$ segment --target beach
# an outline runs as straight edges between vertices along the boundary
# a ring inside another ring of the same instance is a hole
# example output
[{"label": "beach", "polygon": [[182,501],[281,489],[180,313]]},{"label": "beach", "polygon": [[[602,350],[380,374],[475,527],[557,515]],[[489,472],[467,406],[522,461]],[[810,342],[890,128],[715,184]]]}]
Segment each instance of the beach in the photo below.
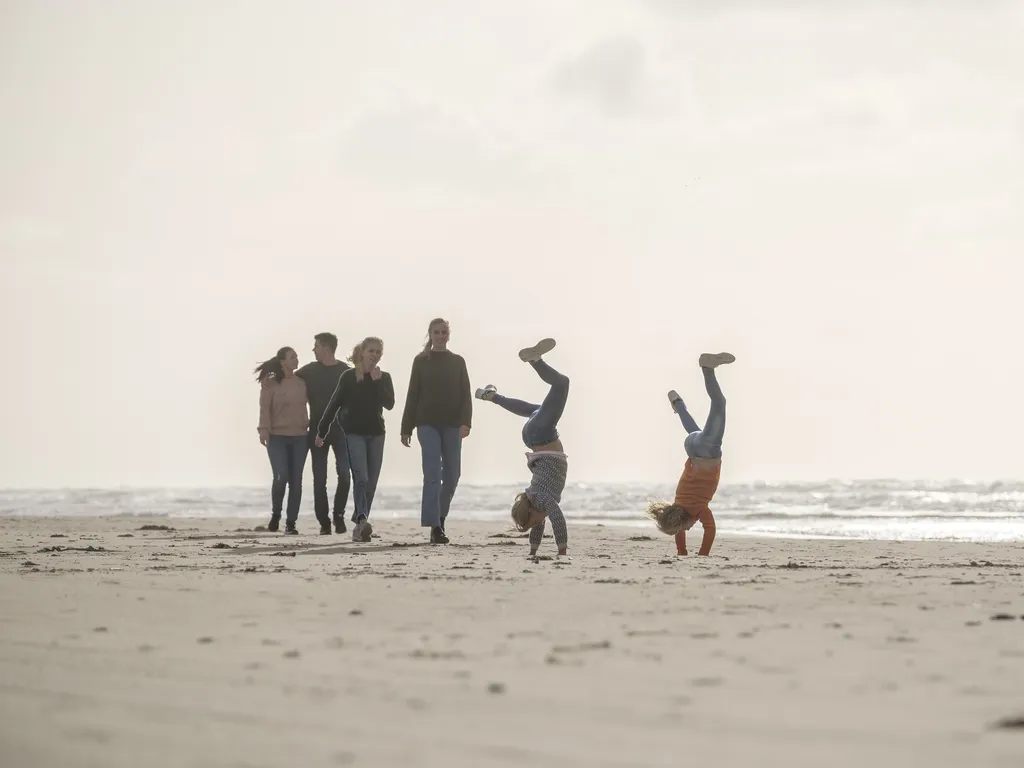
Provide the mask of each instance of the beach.
[{"label": "beach", "polygon": [[356,544],[347,535],[315,536],[308,523],[297,538],[253,530],[262,520],[147,517],[0,517],[0,763],[17,768],[40,766],[672,766],[713,763],[719,766],[1021,766],[1024,762],[1024,550],[1020,543],[839,541],[732,537],[721,523],[712,558],[674,557],[673,540],[654,531],[570,523],[571,563],[558,563],[548,537],[537,560],[529,559],[525,537],[501,523],[449,521],[450,546],[428,546],[414,520],[380,520],[372,543]]}]

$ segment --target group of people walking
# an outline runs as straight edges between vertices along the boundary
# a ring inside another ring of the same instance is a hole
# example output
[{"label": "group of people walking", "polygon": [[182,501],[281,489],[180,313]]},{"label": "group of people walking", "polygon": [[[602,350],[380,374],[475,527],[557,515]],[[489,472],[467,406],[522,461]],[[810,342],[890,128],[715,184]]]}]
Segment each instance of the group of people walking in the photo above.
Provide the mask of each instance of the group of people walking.
[{"label": "group of people walking", "polygon": [[[369,336],[354,347],[346,362],[336,359],[338,340],[333,333],[315,335],[314,362],[300,368],[295,350],[286,346],[253,370],[261,386],[258,437],[267,450],[273,472],[269,531],[278,531],[283,511],[286,534],[296,534],[306,453],[312,453],[315,511],[321,534],[346,533],[345,510],[350,492],[353,497],[353,541],[369,542],[372,534],[371,509],[382,465],[385,439],[384,410],[393,410],[396,400],[392,376],[380,369],[383,341]],[[511,519],[518,531],[529,531],[530,555],[536,555],[550,519],[559,558],[568,558],[568,532],[560,505],[569,463],[557,428],[568,399],[570,380],[543,359],[557,344],[550,337],[519,351],[520,359],[532,366],[549,390],[540,404],[503,396],[491,383],[472,392],[465,359],[449,350],[450,325],[439,317],[429,323],[427,343],[413,361],[401,424],[401,444],[410,448],[414,429],[421,449],[423,478],[421,525],[430,529],[431,544],[447,544],[446,521],[461,474],[461,446],[472,429],[473,399],[491,402],[526,420],[521,432],[532,482],[511,503]],[[734,355],[705,353],[698,359],[712,405],[704,429],[700,428],[675,390],[668,392],[669,401],[687,433],[684,443],[687,459],[672,502],[653,502],[646,511],[661,532],[675,537],[678,555],[687,555],[685,534],[698,520],[705,529],[699,555],[709,555],[717,530],[710,506],[720,480],[726,402],[714,370],[735,360]],[[338,479],[332,507],[327,490],[328,462],[332,454]]]},{"label": "group of people walking", "polygon": [[[370,541],[372,530],[370,515],[383,460],[386,429],[383,412],[395,407],[395,391],[391,376],[379,367],[384,348],[382,339],[368,336],[354,347],[346,362],[336,358],[338,341],[333,333],[318,333],[314,338],[314,362],[299,368],[296,350],[286,346],[253,370],[261,386],[258,434],[267,449],[273,473],[269,531],[279,531],[283,512],[285,519],[284,534],[296,534],[306,457],[311,454],[314,485],[314,508],[322,535],[347,532],[345,512],[350,493],[353,497],[352,536],[354,541]],[[450,330],[448,321],[438,317],[429,323],[427,345],[414,359],[401,427],[401,444],[410,446],[414,428],[422,448],[424,483],[421,521],[431,529],[431,543],[448,543],[443,527],[461,474],[461,441],[470,433],[472,413],[472,396],[465,359],[447,349]],[[338,481],[332,505],[327,490],[329,460],[333,456]]]}]

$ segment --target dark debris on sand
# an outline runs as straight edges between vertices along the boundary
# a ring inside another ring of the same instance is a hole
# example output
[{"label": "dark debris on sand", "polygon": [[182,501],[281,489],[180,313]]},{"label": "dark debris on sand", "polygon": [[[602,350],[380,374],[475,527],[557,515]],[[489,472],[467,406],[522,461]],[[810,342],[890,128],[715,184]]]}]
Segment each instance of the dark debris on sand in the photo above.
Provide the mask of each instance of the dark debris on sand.
[{"label": "dark debris on sand", "polygon": [[995,723],[993,727],[997,729],[1018,730],[1024,730],[1024,714],[1001,719]]}]

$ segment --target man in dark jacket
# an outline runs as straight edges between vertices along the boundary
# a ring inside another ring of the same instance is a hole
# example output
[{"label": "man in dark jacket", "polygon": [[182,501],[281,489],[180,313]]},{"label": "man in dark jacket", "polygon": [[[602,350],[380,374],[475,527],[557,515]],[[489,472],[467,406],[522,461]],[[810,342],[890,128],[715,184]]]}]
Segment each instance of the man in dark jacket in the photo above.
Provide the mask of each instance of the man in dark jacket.
[{"label": "man in dark jacket", "polygon": [[315,444],[317,427],[343,372],[349,369],[349,365],[335,357],[339,340],[333,333],[316,334],[313,350],[316,361],[300,368],[295,373],[306,382],[310,413],[309,443],[314,483],[314,503],[316,516],[321,526],[320,535],[331,534],[331,512],[327,490],[327,470],[329,454],[333,451],[337,475],[337,486],[334,498],[333,517],[335,532],[340,533],[346,532],[345,509],[351,488],[351,480],[346,439],[343,430],[337,422],[333,422],[328,433],[321,446]]}]

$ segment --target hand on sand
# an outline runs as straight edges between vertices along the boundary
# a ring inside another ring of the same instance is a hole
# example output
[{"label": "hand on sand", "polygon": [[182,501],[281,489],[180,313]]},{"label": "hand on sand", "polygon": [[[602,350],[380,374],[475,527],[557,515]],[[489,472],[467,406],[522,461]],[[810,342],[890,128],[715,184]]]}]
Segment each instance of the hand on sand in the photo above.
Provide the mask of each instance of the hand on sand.
[{"label": "hand on sand", "polygon": [[468,437],[470,433],[471,429],[469,426],[464,425],[460,427],[460,438],[464,439]]},{"label": "hand on sand", "polygon": [[405,447],[410,447],[412,437],[411,433],[406,435],[401,435],[401,444]]}]

